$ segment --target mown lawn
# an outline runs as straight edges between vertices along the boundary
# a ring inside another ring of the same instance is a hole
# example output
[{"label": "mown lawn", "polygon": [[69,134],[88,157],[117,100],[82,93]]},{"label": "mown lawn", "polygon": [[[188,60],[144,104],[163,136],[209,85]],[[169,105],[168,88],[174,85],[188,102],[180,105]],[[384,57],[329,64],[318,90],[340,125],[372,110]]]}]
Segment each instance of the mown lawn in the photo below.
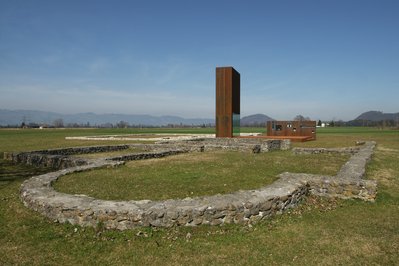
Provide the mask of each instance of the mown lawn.
[{"label": "mown lawn", "polygon": [[[288,213],[250,227],[246,226],[232,225],[216,227],[204,226],[192,228],[181,227],[168,229],[142,228],[122,232],[112,231],[101,232],[90,228],[82,228],[70,225],[54,223],[24,207],[19,198],[19,189],[21,182],[33,174],[37,174],[47,170],[11,165],[7,162],[0,161],[0,265],[91,265],[95,264],[108,265],[120,264],[125,265],[188,265],[194,263],[200,265],[216,265],[220,264],[235,265],[397,265],[399,260],[399,131],[351,128],[318,129],[318,141],[293,144],[297,146],[338,147],[349,146],[359,139],[377,141],[377,147],[373,158],[367,169],[367,178],[376,179],[379,183],[377,202],[371,203],[354,200],[330,200],[311,197],[298,208]],[[126,134],[131,132],[122,131],[80,130],[55,130],[42,133],[33,130],[21,131],[0,130],[0,151],[28,150],[94,144],[86,141],[65,141],[63,137],[73,135]]]},{"label": "mown lawn", "polygon": [[228,193],[240,190],[256,189],[272,183],[277,179],[277,175],[285,171],[331,175],[335,175],[344,163],[348,160],[349,156],[337,155],[295,155],[290,151],[279,151],[268,153],[255,154],[248,152],[220,151],[208,151],[210,152],[182,154],[164,158],[129,162],[125,165],[117,168],[106,168],[72,174],[60,178],[55,184],[55,188],[61,192],[73,194],[85,194],[97,198],[112,200],[140,200],[144,199],[159,200],[201,196]]}]

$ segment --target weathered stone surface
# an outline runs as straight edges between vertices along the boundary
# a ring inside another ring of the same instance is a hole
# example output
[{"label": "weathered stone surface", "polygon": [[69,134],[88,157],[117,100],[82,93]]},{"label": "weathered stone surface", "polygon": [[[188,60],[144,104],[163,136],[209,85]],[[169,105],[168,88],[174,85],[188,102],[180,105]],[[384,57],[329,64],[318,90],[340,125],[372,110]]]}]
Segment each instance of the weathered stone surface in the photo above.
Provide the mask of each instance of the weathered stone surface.
[{"label": "weathered stone surface", "polygon": [[243,151],[256,152],[254,153],[263,152],[267,152],[275,150],[287,150],[290,148],[291,144],[290,140],[278,140],[255,138],[197,138],[199,139],[186,140],[177,142],[175,141],[161,141],[157,142],[157,145],[170,146],[176,148],[178,147],[198,151],[203,151],[219,149],[232,150]]},{"label": "weathered stone surface", "polygon": [[[181,200],[153,201],[148,200],[134,201],[109,201],[96,199],[83,195],[70,195],[58,192],[52,188],[52,184],[61,176],[71,173],[101,167],[114,167],[123,163],[121,160],[157,158],[194,150],[180,147],[169,150],[161,150],[131,155],[127,155],[124,159],[119,157],[87,161],[82,165],[77,165],[39,176],[32,177],[22,184],[20,193],[23,203],[28,207],[42,214],[55,221],[94,227],[101,223],[108,229],[124,230],[140,226],[172,227],[177,225],[194,226],[202,224],[217,225],[225,223],[237,223],[241,224],[254,223],[260,220],[282,212],[289,208],[293,208],[309,193],[321,196],[345,198],[357,198],[369,201],[374,201],[377,191],[376,181],[363,179],[366,164],[370,159],[376,143],[366,142],[363,146],[359,146],[346,164],[342,167],[337,176],[325,176],[297,173],[284,173],[279,175],[280,179],[268,186],[256,190],[240,191],[223,195],[216,195],[207,197],[189,198]],[[35,162],[42,163],[43,159],[33,159],[37,154],[31,153],[24,159],[26,163]],[[18,154],[14,155],[6,154],[11,159],[18,158]],[[68,149],[67,153],[76,152]],[[57,168],[61,165],[57,163]]]},{"label": "weathered stone surface", "polygon": [[323,153],[330,154],[349,154],[353,155],[357,153],[360,149],[359,147],[355,147],[337,148],[301,148],[295,147],[297,148],[293,148],[292,150],[294,154],[319,154]]}]

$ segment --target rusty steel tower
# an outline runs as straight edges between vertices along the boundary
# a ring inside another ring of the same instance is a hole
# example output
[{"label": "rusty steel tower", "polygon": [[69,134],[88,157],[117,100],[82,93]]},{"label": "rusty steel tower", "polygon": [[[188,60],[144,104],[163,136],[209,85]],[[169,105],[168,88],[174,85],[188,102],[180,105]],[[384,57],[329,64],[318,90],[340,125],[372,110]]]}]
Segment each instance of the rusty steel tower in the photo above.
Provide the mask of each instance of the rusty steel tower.
[{"label": "rusty steel tower", "polygon": [[216,70],[216,137],[225,137],[230,138],[234,136],[239,136],[240,122],[240,74],[232,67],[217,67]]}]

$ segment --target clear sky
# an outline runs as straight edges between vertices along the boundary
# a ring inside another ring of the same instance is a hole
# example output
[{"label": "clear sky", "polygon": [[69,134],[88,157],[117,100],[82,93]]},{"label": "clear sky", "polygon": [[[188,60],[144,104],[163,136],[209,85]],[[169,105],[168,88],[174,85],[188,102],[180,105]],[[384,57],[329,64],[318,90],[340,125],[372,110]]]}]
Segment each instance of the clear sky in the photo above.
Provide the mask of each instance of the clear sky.
[{"label": "clear sky", "polygon": [[216,0],[186,1],[49,0],[0,0],[0,109],[29,109],[67,113],[85,112],[166,115],[176,115],[188,118],[213,118],[215,110],[215,66],[233,66],[241,75],[241,116],[263,113],[277,119],[291,119],[300,114],[316,120],[349,120],[366,111],[399,112],[399,0],[358,0],[272,1],[266,0],[254,1]]}]

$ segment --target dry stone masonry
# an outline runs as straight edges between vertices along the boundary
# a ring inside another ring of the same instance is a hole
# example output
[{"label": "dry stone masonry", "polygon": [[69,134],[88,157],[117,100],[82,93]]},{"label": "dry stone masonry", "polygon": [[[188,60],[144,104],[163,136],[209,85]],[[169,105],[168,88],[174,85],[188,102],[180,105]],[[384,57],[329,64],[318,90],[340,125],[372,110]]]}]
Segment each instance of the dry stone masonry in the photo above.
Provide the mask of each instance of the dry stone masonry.
[{"label": "dry stone masonry", "polygon": [[[156,158],[184,152],[200,151],[216,149],[228,149],[262,152],[278,149],[289,149],[290,142],[275,140],[263,143],[256,140],[204,139],[206,140],[186,141],[175,143],[165,142],[152,145],[142,146],[146,152],[104,159],[86,160],[85,163],[72,165],[56,163],[52,164],[57,171],[42,175],[33,177],[25,181],[21,187],[21,198],[26,206],[57,222],[96,227],[101,223],[105,228],[123,230],[141,226],[169,227],[174,226],[195,226],[203,224],[214,225],[233,223],[243,224],[254,223],[294,207],[305,197],[309,194],[313,194],[321,196],[345,198],[357,198],[369,201],[374,201],[377,191],[376,181],[363,179],[366,165],[370,159],[375,146],[375,142],[367,142],[363,145],[354,148],[334,149],[294,149],[295,154],[327,152],[352,154],[349,160],[341,169],[336,176],[324,176],[296,173],[282,173],[277,181],[270,185],[256,190],[240,191],[222,195],[161,201],[142,200],[138,201],[115,201],[101,200],[83,195],[72,195],[58,192],[53,189],[52,184],[60,177],[75,172],[84,171],[101,167],[115,167],[129,160]],[[34,163],[41,165],[52,156],[65,156],[73,154],[123,149],[127,149],[129,145],[103,146],[44,151],[14,154],[5,154],[7,158],[17,162]],[[36,160],[29,159],[40,155],[44,158]]]},{"label": "dry stone masonry", "polygon": [[105,146],[78,147],[59,149],[54,149],[34,151],[29,152],[11,153],[4,153],[4,159],[13,161],[16,163],[22,163],[35,166],[42,167],[47,167],[55,169],[60,169],[83,165],[87,165],[91,162],[89,160],[81,158],[74,158],[69,155],[96,153],[116,151],[127,149],[131,146],[127,145],[107,145]]}]

